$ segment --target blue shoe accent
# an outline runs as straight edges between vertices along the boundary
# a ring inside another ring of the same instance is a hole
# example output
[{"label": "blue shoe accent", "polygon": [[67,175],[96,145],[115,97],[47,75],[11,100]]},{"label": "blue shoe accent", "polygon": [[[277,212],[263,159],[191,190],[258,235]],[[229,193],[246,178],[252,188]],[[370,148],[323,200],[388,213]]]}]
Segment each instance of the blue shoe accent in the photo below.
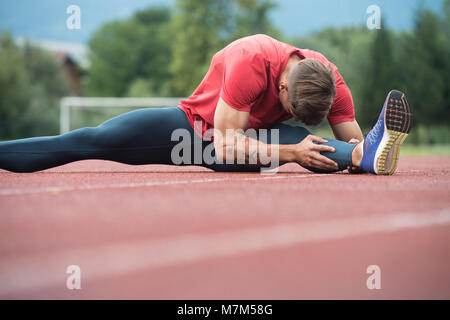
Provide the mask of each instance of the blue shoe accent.
[{"label": "blue shoe accent", "polygon": [[390,175],[395,172],[397,166],[401,146],[410,131],[412,123],[412,116],[409,105],[404,94],[396,90],[392,90],[388,94],[377,122],[370,132],[366,136],[363,146],[363,157],[360,166],[363,170],[375,174]]}]

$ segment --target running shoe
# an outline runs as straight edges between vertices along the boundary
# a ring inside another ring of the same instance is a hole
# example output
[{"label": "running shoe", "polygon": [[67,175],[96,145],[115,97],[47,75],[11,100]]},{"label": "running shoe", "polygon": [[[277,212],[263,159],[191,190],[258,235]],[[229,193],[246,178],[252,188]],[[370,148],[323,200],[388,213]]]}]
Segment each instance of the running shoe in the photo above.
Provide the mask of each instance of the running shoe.
[{"label": "running shoe", "polygon": [[408,103],[405,94],[397,90],[392,90],[388,94],[377,122],[370,132],[366,136],[363,146],[363,157],[360,166],[363,170],[374,174],[383,175],[392,175],[396,170],[401,146],[410,131],[412,123],[412,114]]}]

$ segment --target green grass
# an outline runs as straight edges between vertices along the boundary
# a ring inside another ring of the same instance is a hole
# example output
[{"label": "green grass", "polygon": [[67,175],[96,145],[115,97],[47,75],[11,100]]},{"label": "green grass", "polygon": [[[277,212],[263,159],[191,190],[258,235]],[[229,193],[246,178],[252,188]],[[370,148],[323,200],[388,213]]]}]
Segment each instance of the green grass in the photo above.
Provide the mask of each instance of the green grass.
[{"label": "green grass", "polygon": [[416,145],[406,144],[402,146],[401,153],[402,156],[450,156],[450,145]]},{"label": "green grass", "polygon": [[[450,144],[446,143],[438,144],[439,143],[431,144],[412,144],[409,135],[406,143],[402,146],[401,151],[401,156],[450,156]],[[309,128],[316,136],[326,137],[335,138],[331,130],[328,126],[321,126],[317,128]]]}]

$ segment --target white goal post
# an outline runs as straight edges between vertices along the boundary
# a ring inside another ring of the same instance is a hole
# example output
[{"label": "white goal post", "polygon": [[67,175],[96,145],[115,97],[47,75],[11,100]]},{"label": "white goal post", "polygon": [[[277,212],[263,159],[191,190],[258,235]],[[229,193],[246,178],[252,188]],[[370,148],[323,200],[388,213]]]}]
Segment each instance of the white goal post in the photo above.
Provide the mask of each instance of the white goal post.
[{"label": "white goal post", "polygon": [[93,108],[130,107],[130,108],[134,107],[138,108],[143,107],[164,107],[177,106],[179,102],[184,97],[162,97],[140,98],[125,98],[109,97],[105,98],[91,97],[63,97],[60,102],[60,133],[62,134],[70,131],[70,112],[71,108]]}]

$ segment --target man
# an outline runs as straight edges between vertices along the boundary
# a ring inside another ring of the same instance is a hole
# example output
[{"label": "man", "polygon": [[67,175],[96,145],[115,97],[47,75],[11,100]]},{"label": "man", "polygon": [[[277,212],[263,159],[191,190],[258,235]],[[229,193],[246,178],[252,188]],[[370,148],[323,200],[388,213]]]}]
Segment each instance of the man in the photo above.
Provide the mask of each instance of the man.
[{"label": "man", "polygon": [[[393,174],[396,169],[400,147],[410,130],[412,116],[404,94],[394,90],[389,93],[377,123],[363,143],[363,137],[355,117],[351,94],[335,66],[319,53],[305,49],[299,49],[264,35],[256,35],[236,40],[214,55],[209,70],[195,92],[187,99],[181,101],[178,107],[169,108],[136,110],[113,118],[94,128],[81,128],[60,136],[24,139],[0,143],[0,168],[17,172],[32,172],[83,159],[105,159],[131,164],[197,164],[219,171],[254,171],[262,166],[262,151],[268,152],[269,158],[276,149],[277,163],[295,162],[313,171],[324,172],[333,172],[346,169],[355,170],[361,169],[376,174]],[[315,125],[327,118],[337,140],[317,137],[304,128],[291,126],[280,123],[290,118]],[[181,163],[174,161],[173,151],[176,145],[172,135],[176,129],[184,129],[197,138],[187,144],[183,152],[186,160]],[[195,160],[195,148],[200,145],[202,151],[214,149],[216,161]],[[249,129],[269,129],[268,140],[252,137],[243,132]],[[278,133],[278,142],[271,142],[273,132]],[[213,135],[206,135],[210,128],[214,131]],[[231,158],[233,165],[226,162]]]}]

